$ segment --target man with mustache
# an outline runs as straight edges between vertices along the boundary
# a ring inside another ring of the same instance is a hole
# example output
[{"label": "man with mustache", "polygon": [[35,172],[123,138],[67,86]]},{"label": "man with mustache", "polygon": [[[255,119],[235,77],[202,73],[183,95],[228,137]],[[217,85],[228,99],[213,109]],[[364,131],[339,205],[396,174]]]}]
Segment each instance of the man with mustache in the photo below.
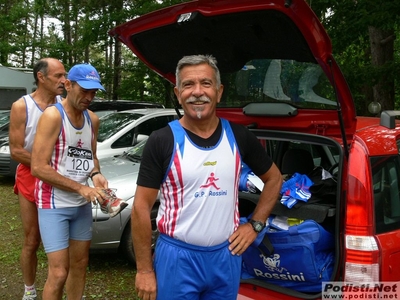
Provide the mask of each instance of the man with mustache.
[{"label": "man with mustache", "polygon": [[[132,234],[137,267],[135,283],[136,291],[140,299],[228,299],[233,300],[237,298],[241,271],[241,255],[254,240],[262,229],[279,196],[282,180],[279,170],[269,157],[259,141],[247,128],[217,117],[216,108],[224,91],[215,57],[203,55],[184,56],[178,63],[176,70],[176,79],[175,94],[184,111],[183,117],[152,133],[145,147],[138,178],[134,204],[132,211]],[[239,225],[238,190],[242,162],[247,164],[264,183],[264,187],[252,217],[251,223]],[[157,220],[157,226],[160,233],[156,246],[154,260],[151,251],[151,228],[150,213],[160,191],[160,203]]]},{"label": "man with mustache", "polygon": [[61,96],[64,91],[64,83],[66,79],[66,72],[64,66],[59,60],[52,58],[43,58],[36,63],[33,69],[33,74],[37,89],[33,92],[22,97],[13,103],[11,107],[9,137],[11,158],[19,163],[16,172],[14,191],[18,196],[20,207],[20,211],[24,236],[24,240],[20,260],[25,289],[23,300],[37,299],[35,281],[37,265],[37,250],[40,244],[40,235],[39,231],[37,210],[34,198],[34,187],[35,179],[31,174],[31,154],[34,137],[36,133],[36,126],[39,118],[48,105],[63,101]]}]

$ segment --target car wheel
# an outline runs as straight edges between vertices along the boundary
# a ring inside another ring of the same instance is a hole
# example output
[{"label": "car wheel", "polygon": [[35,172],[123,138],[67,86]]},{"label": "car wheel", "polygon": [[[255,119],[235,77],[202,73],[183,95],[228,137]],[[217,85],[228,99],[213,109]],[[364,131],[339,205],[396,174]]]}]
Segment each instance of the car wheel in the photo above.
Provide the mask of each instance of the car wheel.
[{"label": "car wheel", "polygon": [[[130,262],[134,264],[136,264],[136,257],[134,251],[132,239],[131,228],[131,222],[128,222],[128,223],[124,231],[121,241],[121,249],[124,255],[128,260]],[[156,224],[156,220],[158,211],[158,205],[152,208],[151,214],[152,236],[152,241],[151,246],[153,251],[154,251],[156,242],[159,235]]]}]

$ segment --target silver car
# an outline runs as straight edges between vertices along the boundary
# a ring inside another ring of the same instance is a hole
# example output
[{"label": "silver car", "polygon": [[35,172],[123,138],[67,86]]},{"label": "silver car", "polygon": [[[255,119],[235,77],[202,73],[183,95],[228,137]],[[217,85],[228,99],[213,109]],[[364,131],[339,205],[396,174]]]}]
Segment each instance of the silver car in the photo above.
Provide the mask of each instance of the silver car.
[{"label": "silver car", "polygon": [[117,155],[122,155],[123,153],[142,140],[146,139],[154,130],[164,127],[171,121],[178,118],[177,110],[173,109],[155,108],[146,108],[144,109],[135,109],[115,112],[105,115],[100,118],[100,123],[97,141],[97,156],[99,159],[107,157],[111,157]]},{"label": "silver car", "polygon": [[[145,139],[129,149],[127,152],[120,156],[106,158],[100,159],[101,173],[108,179],[109,187],[114,189],[117,196],[129,204],[121,213],[111,219],[108,214],[103,213],[98,205],[93,205],[92,213],[93,219],[93,236],[91,244],[91,251],[100,251],[104,252],[115,251],[121,252],[130,262],[135,263],[135,255],[133,249],[131,234],[131,213],[136,187],[136,181],[139,169],[143,149],[147,139]],[[153,247],[158,236],[158,232],[156,228],[156,220],[158,208],[157,202],[151,213],[152,226],[153,230]]]},{"label": "silver car", "polygon": [[10,177],[14,177],[16,169],[18,162],[11,159],[9,143],[9,130],[10,110],[0,110],[0,175]]}]

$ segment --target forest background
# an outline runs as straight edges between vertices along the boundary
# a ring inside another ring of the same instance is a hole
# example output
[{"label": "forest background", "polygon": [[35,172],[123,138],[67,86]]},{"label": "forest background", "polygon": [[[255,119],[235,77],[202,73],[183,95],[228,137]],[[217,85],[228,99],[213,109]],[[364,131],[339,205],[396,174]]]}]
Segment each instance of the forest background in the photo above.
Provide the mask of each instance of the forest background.
[{"label": "forest background", "polygon": [[[162,78],[137,59],[127,47],[108,35],[108,31],[118,25],[151,11],[185,1],[173,0],[40,0],[0,0],[0,65],[23,68],[31,68],[40,57],[56,57],[64,63],[67,70],[75,64],[86,62],[93,64],[101,74],[102,80],[106,87],[107,94],[101,96],[107,99],[130,99],[136,101],[159,102],[170,108],[172,85]],[[400,109],[400,41],[397,37],[400,31],[400,1],[390,0],[306,0],[323,24],[332,40],[333,53],[347,80],[354,97],[358,115],[368,115],[368,105],[372,102],[380,102],[382,109]]]}]

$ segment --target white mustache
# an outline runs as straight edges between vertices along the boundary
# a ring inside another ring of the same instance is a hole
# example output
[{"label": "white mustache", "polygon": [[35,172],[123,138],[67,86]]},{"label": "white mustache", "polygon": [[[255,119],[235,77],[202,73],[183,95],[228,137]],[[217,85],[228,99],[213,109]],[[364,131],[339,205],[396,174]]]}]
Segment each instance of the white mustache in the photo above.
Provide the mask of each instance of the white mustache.
[{"label": "white mustache", "polygon": [[188,104],[193,103],[199,101],[205,102],[210,104],[211,100],[209,97],[205,96],[198,97],[192,96],[190,97],[186,100],[187,105]]}]

